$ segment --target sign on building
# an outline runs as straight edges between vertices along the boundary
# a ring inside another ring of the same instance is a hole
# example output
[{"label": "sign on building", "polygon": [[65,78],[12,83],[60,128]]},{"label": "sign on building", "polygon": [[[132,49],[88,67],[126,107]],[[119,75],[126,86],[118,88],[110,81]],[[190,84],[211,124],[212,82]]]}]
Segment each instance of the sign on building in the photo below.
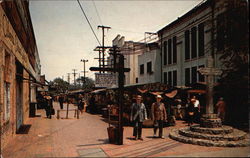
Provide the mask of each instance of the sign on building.
[{"label": "sign on building", "polygon": [[117,87],[118,85],[117,79],[117,75],[115,74],[111,74],[99,73],[95,73],[95,87]]}]

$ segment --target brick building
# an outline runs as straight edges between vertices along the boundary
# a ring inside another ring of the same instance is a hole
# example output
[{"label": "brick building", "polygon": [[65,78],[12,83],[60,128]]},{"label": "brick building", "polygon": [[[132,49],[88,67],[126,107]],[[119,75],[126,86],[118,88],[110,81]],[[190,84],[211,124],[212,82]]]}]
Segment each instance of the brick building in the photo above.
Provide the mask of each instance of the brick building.
[{"label": "brick building", "polygon": [[0,1],[0,117],[2,134],[0,134],[2,147],[6,145],[16,134],[19,128],[26,123],[29,117],[30,105],[31,102],[36,102],[36,91],[40,78],[40,71],[41,67],[34,34],[29,9],[29,1],[16,0],[14,1]]}]

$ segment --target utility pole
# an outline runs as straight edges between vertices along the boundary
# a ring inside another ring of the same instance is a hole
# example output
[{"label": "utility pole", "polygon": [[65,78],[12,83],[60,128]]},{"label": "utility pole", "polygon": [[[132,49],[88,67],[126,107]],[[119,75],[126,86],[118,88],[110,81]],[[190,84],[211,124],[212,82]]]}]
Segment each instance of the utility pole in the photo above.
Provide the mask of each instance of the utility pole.
[{"label": "utility pole", "polygon": [[68,74],[68,82],[70,85],[70,73],[66,73]]},{"label": "utility pole", "polygon": [[115,56],[119,56],[119,62],[117,66],[115,58],[114,60],[114,67],[112,68],[105,68],[91,67],[90,70],[93,71],[105,71],[114,72],[118,72],[118,91],[119,96],[118,100],[119,106],[119,115],[118,128],[117,132],[118,136],[118,140],[116,140],[118,145],[122,145],[123,143],[123,120],[122,122],[123,117],[124,95],[124,82],[125,72],[129,72],[130,70],[130,68],[124,68],[124,56],[121,54],[117,54],[117,50],[114,46],[113,53]]},{"label": "utility pole", "polygon": [[83,62],[84,66],[84,72],[83,70],[84,76],[84,83],[86,83],[85,73],[89,72],[85,70],[85,65],[87,61],[88,63],[88,60],[82,59],[81,58],[81,62]]},{"label": "utility pole", "polygon": [[75,77],[77,73],[76,72],[77,69],[72,69],[73,73],[72,73],[74,76],[74,84],[76,87],[76,82]]},{"label": "utility pole", "polygon": [[[104,57],[105,59],[104,54],[105,50],[104,45],[104,38],[105,36],[104,31],[106,28],[107,30],[112,28],[111,27],[100,25],[97,27],[102,29],[102,56],[103,67],[104,69],[105,65],[104,61],[105,63],[104,59],[105,61]],[[104,74],[104,71],[103,72]]]}]

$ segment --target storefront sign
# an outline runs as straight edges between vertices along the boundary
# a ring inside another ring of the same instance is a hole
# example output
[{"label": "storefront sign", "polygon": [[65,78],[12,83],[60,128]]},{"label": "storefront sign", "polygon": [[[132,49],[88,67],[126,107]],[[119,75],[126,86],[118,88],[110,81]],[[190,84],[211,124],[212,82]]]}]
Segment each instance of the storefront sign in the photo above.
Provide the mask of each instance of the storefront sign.
[{"label": "storefront sign", "polygon": [[111,74],[99,73],[95,73],[95,87],[116,87],[118,85],[117,82],[117,78],[116,74]]}]

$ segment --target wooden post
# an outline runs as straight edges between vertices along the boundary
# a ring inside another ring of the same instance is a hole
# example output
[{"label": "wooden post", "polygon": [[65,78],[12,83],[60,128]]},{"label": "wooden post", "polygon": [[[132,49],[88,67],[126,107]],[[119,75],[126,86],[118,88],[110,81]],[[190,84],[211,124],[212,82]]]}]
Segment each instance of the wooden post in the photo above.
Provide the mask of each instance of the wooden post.
[{"label": "wooden post", "polygon": [[123,55],[119,55],[119,64],[118,79],[119,95],[119,116],[118,131],[119,129],[118,136],[119,136],[118,145],[122,145],[123,143],[123,113],[124,97],[124,75],[125,77],[124,72],[124,57]]}]

